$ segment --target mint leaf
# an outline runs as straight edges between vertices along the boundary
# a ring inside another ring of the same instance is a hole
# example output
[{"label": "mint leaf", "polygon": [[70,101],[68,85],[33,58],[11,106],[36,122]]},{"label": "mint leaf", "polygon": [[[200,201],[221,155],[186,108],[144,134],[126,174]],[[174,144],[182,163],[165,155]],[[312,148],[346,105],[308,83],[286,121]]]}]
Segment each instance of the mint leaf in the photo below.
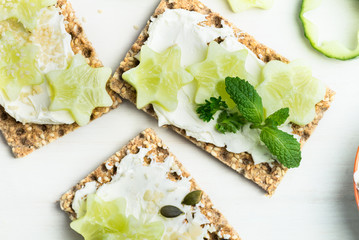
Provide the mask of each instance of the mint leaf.
[{"label": "mint leaf", "polygon": [[228,94],[229,94],[231,98],[236,104],[240,112],[246,120],[255,124],[261,124],[264,119],[264,112],[261,98],[257,92],[251,84],[246,81],[239,78],[235,78],[227,77],[225,80],[226,90]]},{"label": "mint leaf", "polygon": [[224,133],[229,132],[236,133],[246,122],[243,116],[240,116],[238,112],[230,113],[226,112],[228,111],[223,111],[219,116],[217,120],[216,129],[220,132],[224,134]]},{"label": "mint leaf", "polygon": [[287,119],[289,116],[289,108],[282,108],[270,115],[265,121],[265,125],[270,126],[279,126],[283,124]]},{"label": "mint leaf", "polygon": [[199,118],[206,122],[208,122],[213,119],[215,119],[213,117],[216,112],[220,110],[224,110],[224,109],[228,108],[228,107],[225,101],[222,101],[221,97],[219,95],[218,99],[214,97],[212,97],[208,100],[207,101],[206,99],[204,104],[199,104],[197,109],[196,110],[197,114],[199,114]]},{"label": "mint leaf", "polygon": [[266,145],[269,150],[277,159],[281,163],[287,168],[291,168],[298,167],[300,164],[301,158],[300,143],[291,135],[276,128],[270,127],[264,127],[261,132],[260,137],[261,141]]}]

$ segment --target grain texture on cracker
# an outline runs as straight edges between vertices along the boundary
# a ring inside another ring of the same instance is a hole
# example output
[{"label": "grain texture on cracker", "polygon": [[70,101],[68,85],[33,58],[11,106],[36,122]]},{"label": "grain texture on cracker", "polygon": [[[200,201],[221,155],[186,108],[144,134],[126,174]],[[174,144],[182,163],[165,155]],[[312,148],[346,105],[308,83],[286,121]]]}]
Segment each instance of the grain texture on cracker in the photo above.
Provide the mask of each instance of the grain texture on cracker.
[{"label": "grain texture on cracker", "polygon": [[[167,126],[186,138],[225,164],[243,175],[254,182],[262,188],[269,194],[272,195],[288,169],[276,162],[271,165],[264,163],[255,165],[251,155],[245,152],[237,154],[229,152],[223,147],[218,147],[212,144],[202,142],[187,136],[185,130],[172,126]],[[152,16],[154,19],[168,9],[184,9],[190,11],[195,11],[207,15],[205,24],[221,28],[223,22],[232,27],[239,42],[243,44],[256,54],[258,58],[265,62],[273,60],[279,60],[286,63],[290,62],[286,58],[278,54],[273,50],[258,42],[251,36],[247,33],[243,32],[218,14],[213,12],[203,4],[197,0],[178,0],[176,1],[162,0]],[[150,19],[146,26],[140,34],[138,38],[126,55],[125,59],[121,63],[110,83],[111,88],[123,98],[128,100],[135,104],[136,102],[136,92],[134,88],[122,79],[122,74],[132,68],[136,67],[139,63],[135,57],[140,51],[148,37],[148,29],[151,22]],[[300,136],[300,141],[302,145],[309,137],[312,133],[325,112],[329,107],[333,99],[334,92],[328,88],[324,99],[316,105],[316,116],[313,122],[305,126],[301,126],[293,125],[293,132]],[[151,104],[141,109],[157,119],[157,117]]]},{"label": "grain texture on cracker", "polygon": [[[190,177],[190,175],[183,166],[177,159],[168,149],[158,137],[152,129],[147,129],[142,132],[124,147],[113,155],[96,169],[61,197],[60,204],[61,209],[67,213],[72,221],[77,218],[76,214],[72,208],[72,204],[76,192],[84,187],[86,183],[96,181],[98,187],[111,181],[112,177],[116,172],[116,164],[120,163],[123,158],[128,154],[137,154],[140,148],[149,148],[151,149],[146,156],[151,156],[152,161],[163,162],[169,155],[173,158],[175,163],[181,171],[181,175],[179,176],[175,173],[171,173],[169,177],[172,181],[176,181],[180,177]],[[224,216],[218,210],[214,208],[213,204],[207,194],[204,192],[201,201],[203,206],[200,207],[202,214],[204,214],[213,226],[213,229],[210,234],[210,240],[223,239],[223,236],[229,235],[231,239],[240,239],[238,234],[228,223]],[[189,181],[191,182],[191,187],[190,191],[201,190],[193,178]],[[147,159],[151,162],[150,158]]]},{"label": "grain texture on cracker", "polygon": [[[63,136],[79,127],[76,123],[68,125],[69,124],[59,124],[55,125],[47,124],[25,124],[18,122],[8,114],[6,112],[2,106],[0,106],[0,130],[11,149],[15,157],[23,157],[29,154],[35,150],[52,142],[58,138]],[[102,67],[102,63],[98,58],[92,45],[87,38],[79,21],[76,17],[70,3],[65,0],[58,0],[57,4],[65,20],[65,29],[71,36],[71,47],[75,54],[81,54],[86,57],[88,62],[91,67]],[[114,103],[111,107],[95,108],[92,114],[91,121],[106,113],[112,109],[117,107],[121,102],[120,97],[110,89],[108,81],[107,90],[111,97]]]}]

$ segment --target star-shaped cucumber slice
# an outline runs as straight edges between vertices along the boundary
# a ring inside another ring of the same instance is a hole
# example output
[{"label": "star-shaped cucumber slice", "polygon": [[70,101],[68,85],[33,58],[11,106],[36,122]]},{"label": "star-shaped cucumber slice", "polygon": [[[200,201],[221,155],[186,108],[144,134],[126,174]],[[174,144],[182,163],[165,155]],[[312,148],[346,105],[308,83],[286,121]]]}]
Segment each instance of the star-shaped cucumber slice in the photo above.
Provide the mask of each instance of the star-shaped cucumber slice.
[{"label": "star-shaped cucumber slice", "polygon": [[126,198],[117,198],[111,201],[105,201],[103,200],[95,194],[89,194],[86,200],[82,203],[80,211],[81,215],[76,220],[71,223],[71,228],[82,235],[86,240],[111,239],[116,239],[137,240],[142,239],[153,240],[157,240],[161,239],[165,229],[163,223],[159,221],[155,222],[146,222],[144,217],[138,219],[131,215],[127,216],[126,211]]},{"label": "star-shaped cucumber slice", "polygon": [[276,60],[268,63],[263,70],[263,81],[257,88],[258,93],[262,98],[264,108],[267,116],[282,108],[288,107],[290,109],[288,121],[301,125],[305,125],[313,121],[315,114],[315,106],[319,101],[323,100],[326,92],[326,87],[321,81],[312,76],[312,72],[310,67],[300,61],[295,61],[288,64]]},{"label": "star-shaped cucumber slice", "polygon": [[111,106],[113,102],[106,89],[106,84],[111,74],[111,69],[103,67],[99,68],[93,68],[88,65],[84,56],[77,54],[73,58],[67,69],[63,70],[58,70],[52,71],[46,74],[52,93],[52,100],[50,106],[50,111],[68,110],[72,115],[78,125],[82,126],[88,123],[93,110],[97,107],[106,107]]},{"label": "star-shaped cucumber slice", "polygon": [[248,54],[248,50],[244,49],[232,52],[228,51],[215,41],[214,41],[209,44],[207,56],[205,60],[199,63],[195,63],[186,69],[194,76],[197,87],[195,97],[195,101],[198,105],[211,97],[221,95],[222,99],[224,99],[230,107],[235,105],[226,92],[224,82],[226,77],[238,77],[246,80],[253,84],[253,78],[247,71],[245,67],[246,59]]},{"label": "star-shaped cucumber slice", "polygon": [[49,6],[54,5],[58,2],[55,0],[2,0],[0,3],[0,21],[5,20],[11,18],[15,18],[23,24],[27,30],[32,31],[36,27],[39,14],[42,8],[48,7]]},{"label": "star-shaped cucumber slice", "polygon": [[4,32],[0,40],[0,88],[10,100],[15,100],[19,95],[22,88],[26,86],[37,85],[43,83],[43,76],[37,67],[36,62],[36,58],[39,50],[38,47],[32,44],[25,44],[21,41],[15,38],[15,35],[10,32]]},{"label": "star-shaped cucumber slice", "polygon": [[144,45],[141,50],[140,55],[140,64],[135,68],[133,68],[122,75],[122,78],[132,85],[137,90],[137,97],[136,104],[138,109],[142,108],[151,103],[157,104],[168,111],[176,110],[178,102],[177,95],[179,90],[185,85],[189,83],[193,80],[193,76],[186,71],[181,65],[181,48],[175,45],[160,53],[155,52],[146,45]]}]

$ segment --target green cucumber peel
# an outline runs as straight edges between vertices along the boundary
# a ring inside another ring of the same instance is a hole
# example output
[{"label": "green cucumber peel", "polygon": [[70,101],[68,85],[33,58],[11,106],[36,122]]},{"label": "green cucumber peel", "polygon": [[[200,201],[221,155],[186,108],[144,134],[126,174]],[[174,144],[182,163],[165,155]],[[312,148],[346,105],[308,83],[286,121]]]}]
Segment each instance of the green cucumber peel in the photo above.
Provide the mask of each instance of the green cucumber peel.
[{"label": "green cucumber peel", "polygon": [[322,0],[302,0],[301,10],[299,16],[303,26],[304,30],[304,35],[309,41],[312,47],[321,53],[330,58],[341,60],[349,60],[355,58],[359,56],[359,30],[357,36],[358,43],[356,49],[350,49],[338,41],[324,41],[321,43],[319,43],[319,30],[317,26],[312,22],[307,19],[304,15],[308,12],[317,8],[321,6]]}]

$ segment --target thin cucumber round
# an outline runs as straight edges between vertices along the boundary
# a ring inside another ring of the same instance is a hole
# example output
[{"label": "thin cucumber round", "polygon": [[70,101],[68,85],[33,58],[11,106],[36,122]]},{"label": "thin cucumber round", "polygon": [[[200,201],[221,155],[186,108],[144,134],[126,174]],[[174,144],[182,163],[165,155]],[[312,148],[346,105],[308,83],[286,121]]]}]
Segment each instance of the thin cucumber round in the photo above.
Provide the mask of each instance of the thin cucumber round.
[{"label": "thin cucumber round", "polygon": [[323,41],[321,44],[319,41],[319,30],[317,26],[312,22],[307,19],[304,15],[308,12],[317,8],[321,6],[322,0],[303,0],[299,17],[302,23],[304,30],[304,35],[309,41],[313,48],[330,58],[341,60],[347,60],[355,58],[359,56],[359,30],[357,36],[358,41],[357,45],[355,49],[350,49],[338,41]]},{"label": "thin cucumber round", "polygon": [[228,0],[229,4],[230,5],[233,12],[240,12],[246,10],[250,8],[254,8],[254,7],[258,8],[267,9],[271,8],[273,6],[274,0]]}]

